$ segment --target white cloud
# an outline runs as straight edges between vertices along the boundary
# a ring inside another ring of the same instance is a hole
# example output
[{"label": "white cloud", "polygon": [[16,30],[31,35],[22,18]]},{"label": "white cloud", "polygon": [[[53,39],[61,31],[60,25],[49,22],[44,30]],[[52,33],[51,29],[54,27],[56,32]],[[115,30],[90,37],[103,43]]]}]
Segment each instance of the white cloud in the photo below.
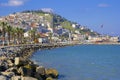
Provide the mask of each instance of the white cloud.
[{"label": "white cloud", "polygon": [[109,5],[104,3],[100,3],[102,4],[98,4],[98,7],[109,7]]},{"label": "white cloud", "polygon": [[10,0],[6,3],[1,3],[0,5],[3,6],[20,6],[24,4],[25,0]]}]

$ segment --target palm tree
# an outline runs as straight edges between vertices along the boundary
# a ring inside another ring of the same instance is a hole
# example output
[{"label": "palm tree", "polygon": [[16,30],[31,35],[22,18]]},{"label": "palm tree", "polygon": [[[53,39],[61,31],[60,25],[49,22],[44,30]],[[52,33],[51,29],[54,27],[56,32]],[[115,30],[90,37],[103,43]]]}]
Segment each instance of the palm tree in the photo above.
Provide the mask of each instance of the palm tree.
[{"label": "palm tree", "polygon": [[7,23],[6,22],[2,22],[0,23],[1,27],[2,34],[3,42],[3,47],[4,45],[5,39],[6,29]]},{"label": "palm tree", "polygon": [[20,36],[20,28],[17,27],[16,30],[17,42],[17,44],[19,44]]},{"label": "palm tree", "polygon": [[9,25],[6,26],[6,31],[8,35],[8,44],[9,46],[11,35],[12,27]]},{"label": "palm tree", "polygon": [[51,44],[52,42],[52,37],[53,33],[50,32],[49,35],[49,40]]},{"label": "palm tree", "polygon": [[19,30],[20,34],[20,41],[22,44],[23,40],[24,29],[20,28]]},{"label": "palm tree", "polygon": [[12,28],[11,32],[13,43],[15,42],[16,34],[16,28]]},{"label": "palm tree", "polygon": [[36,29],[35,28],[29,31],[30,36],[30,40],[33,41],[35,40]]},{"label": "palm tree", "polygon": [[17,36],[16,34],[17,38],[17,42],[18,44],[22,42],[23,42],[23,36],[24,30],[22,28],[18,28],[17,26],[16,31]]}]

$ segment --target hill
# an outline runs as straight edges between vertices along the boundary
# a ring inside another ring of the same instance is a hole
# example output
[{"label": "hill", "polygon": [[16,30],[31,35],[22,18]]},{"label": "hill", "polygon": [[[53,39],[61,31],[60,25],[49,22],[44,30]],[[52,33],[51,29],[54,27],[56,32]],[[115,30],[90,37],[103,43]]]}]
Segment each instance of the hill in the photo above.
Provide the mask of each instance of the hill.
[{"label": "hill", "polygon": [[[56,14],[52,12],[45,12],[42,10],[28,10],[21,12],[24,13],[30,13],[37,14],[41,16],[44,16],[44,18],[47,18],[45,19],[51,23],[51,27],[56,28],[56,27],[60,27],[60,26],[65,29],[67,29],[73,32],[75,32],[76,29],[78,31],[82,34],[88,34],[94,36],[100,35],[100,34],[94,31],[93,31],[90,29],[86,27],[81,25],[76,22],[69,21],[69,20],[65,18],[60,15]],[[46,17],[45,14],[49,14],[50,15]]]},{"label": "hill", "polygon": [[[77,22],[73,22],[65,18],[60,15],[56,14],[51,11],[47,12],[48,11],[38,10],[25,10],[27,11],[12,13],[14,14],[9,14],[8,16],[4,16],[0,17],[0,35],[2,39],[6,38],[10,38],[7,40],[11,41],[10,40],[13,36],[12,37],[10,36],[12,33],[16,35],[16,34],[20,34],[20,30],[22,34],[21,37],[25,33],[28,35],[23,37],[26,37],[26,43],[28,38],[32,41],[36,40],[37,43],[37,39],[41,38],[45,38],[46,36],[45,42],[49,42],[54,41],[54,42],[69,41],[82,41],[82,42],[86,41],[93,42],[100,41],[100,42],[104,41],[108,42],[112,41],[116,42],[118,41],[118,37],[113,37],[106,35],[108,36],[102,36],[98,33],[94,31],[83,25],[78,24]],[[3,22],[7,22],[5,23],[3,25]],[[16,30],[18,31],[17,33]],[[15,32],[13,32],[14,30]],[[15,30],[14,29],[15,27]],[[21,29],[18,29],[19,28]],[[19,36],[18,37],[19,39]],[[22,43],[22,40],[21,41]]]}]

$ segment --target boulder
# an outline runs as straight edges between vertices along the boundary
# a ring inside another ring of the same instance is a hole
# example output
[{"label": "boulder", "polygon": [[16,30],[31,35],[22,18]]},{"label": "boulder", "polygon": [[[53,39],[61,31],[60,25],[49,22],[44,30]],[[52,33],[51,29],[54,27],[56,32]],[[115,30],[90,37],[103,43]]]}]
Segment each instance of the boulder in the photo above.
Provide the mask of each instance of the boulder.
[{"label": "boulder", "polygon": [[42,66],[40,66],[36,68],[36,72],[41,75],[45,75],[45,68]]},{"label": "boulder", "polygon": [[8,66],[12,67],[14,64],[12,60],[9,59],[7,60]]},{"label": "boulder", "polygon": [[38,80],[38,79],[31,77],[22,77],[22,80]]},{"label": "boulder", "polygon": [[6,76],[11,77],[15,75],[14,72],[1,72],[2,75]]},{"label": "boulder", "polygon": [[0,66],[0,72],[3,71],[5,71],[7,68],[4,66]]},{"label": "boulder", "polygon": [[57,78],[58,76],[58,71],[55,69],[47,69],[45,70],[46,76],[51,76],[53,78]]},{"label": "boulder", "polygon": [[28,69],[32,69],[32,66],[29,64],[23,66]]},{"label": "boulder", "polygon": [[18,70],[18,73],[22,75],[23,76],[32,76],[32,70],[24,67],[20,67]]},{"label": "boulder", "polygon": [[6,72],[17,72],[17,67],[12,67],[8,69],[7,68]]},{"label": "boulder", "polygon": [[19,76],[15,76],[10,79],[12,80],[38,80],[38,79],[31,77],[27,77]]},{"label": "boulder", "polygon": [[53,78],[52,77],[48,77],[48,78],[45,79],[47,80],[53,80]]},{"label": "boulder", "polygon": [[0,60],[6,60],[7,58],[8,57],[2,56],[1,55]]},{"label": "boulder", "polygon": [[44,80],[42,76],[40,74],[36,73],[35,72],[34,77],[37,78],[39,80]]},{"label": "boulder", "polygon": [[15,65],[19,65],[20,63],[20,57],[15,57]]},{"label": "boulder", "polygon": [[13,80],[21,80],[21,76],[14,76],[10,79]]},{"label": "boulder", "polygon": [[10,79],[6,79],[8,78],[2,75],[0,75],[0,80],[8,80]]},{"label": "boulder", "polygon": [[14,65],[15,63],[15,65],[21,67],[19,66],[23,66],[29,63],[23,58],[21,57],[15,57]]}]

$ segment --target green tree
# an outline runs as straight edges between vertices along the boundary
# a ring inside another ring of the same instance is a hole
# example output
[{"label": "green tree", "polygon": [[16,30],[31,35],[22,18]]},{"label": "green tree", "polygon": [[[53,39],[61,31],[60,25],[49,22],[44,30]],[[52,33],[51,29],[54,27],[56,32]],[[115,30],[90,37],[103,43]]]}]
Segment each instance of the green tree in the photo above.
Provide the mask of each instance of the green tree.
[{"label": "green tree", "polygon": [[11,32],[13,43],[14,44],[16,37],[16,31],[17,33],[16,28],[12,28]]},{"label": "green tree", "polygon": [[16,30],[17,42],[17,44],[19,44],[21,39],[20,38],[20,28],[17,27]]},{"label": "green tree", "polygon": [[34,41],[36,37],[35,38],[36,30],[34,27],[33,29],[29,31],[30,40],[33,41]]},{"label": "green tree", "polygon": [[66,21],[65,20],[62,24],[62,27],[71,31],[74,31],[74,29],[71,24],[70,22]]},{"label": "green tree", "polygon": [[50,32],[49,35],[49,40],[51,44],[52,42],[52,37],[53,33]]},{"label": "green tree", "polygon": [[20,31],[20,42],[23,43],[24,33],[24,29],[20,28],[19,33]]},{"label": "green tree", "polygon": [[6,26],[6,30],[8,37],[8,46],[10,43],[10,41],[12,28],[10,25],[8,25]]},{"label": "green tree", "polygon": [[4,46],[5,40],[6,28],[7,25],[9,25],[5,22],[0,22],[1,29],[2,33],[3,42],[3,46]]}]

